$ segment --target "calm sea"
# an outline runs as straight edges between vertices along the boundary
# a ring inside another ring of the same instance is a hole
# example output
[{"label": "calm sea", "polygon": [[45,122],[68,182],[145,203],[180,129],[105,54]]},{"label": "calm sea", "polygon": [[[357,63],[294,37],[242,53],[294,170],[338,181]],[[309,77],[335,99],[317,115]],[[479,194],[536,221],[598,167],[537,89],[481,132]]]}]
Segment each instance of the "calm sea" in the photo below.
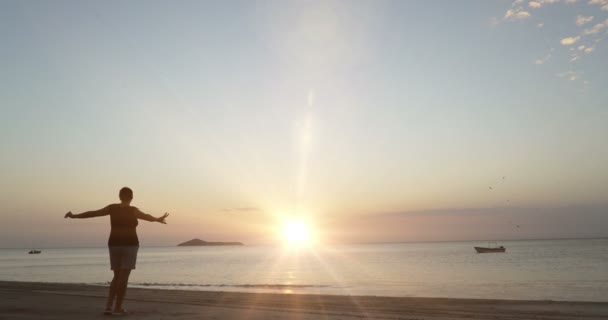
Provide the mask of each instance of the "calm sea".
[{"label": "calm sea", "polygon": [[[132,273],[131,286],[171,289],[295,293],[428,297],[482,298],[589,301],[608,301],[608,239],[586,240],[506,241],[499,243],[507,248],[507,253],[476,254],[472,246],[485,244],[481,242],[408,243],[348,245],[302,249],[255,246],[233,247],[140,247],[137,269]],[[41,255],[28,255],[25,249],[0,249],[0,280],[83,283],[105,285],[111,278],[107,248],[84,249],[44,249]]]}]

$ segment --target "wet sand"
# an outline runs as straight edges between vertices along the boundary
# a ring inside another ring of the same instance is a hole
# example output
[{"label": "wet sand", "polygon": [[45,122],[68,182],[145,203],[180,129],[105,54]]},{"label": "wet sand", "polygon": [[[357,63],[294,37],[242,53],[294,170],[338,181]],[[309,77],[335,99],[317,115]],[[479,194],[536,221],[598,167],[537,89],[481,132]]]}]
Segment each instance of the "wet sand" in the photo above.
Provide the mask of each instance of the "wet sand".
[{"label": "wet sand", "polygon": [[[166,319],[179,320],[202,319],[295,319],[299,320],[318,319],[402,319],[406,320],[489,319],[499,320],[508,319],[518,320],[531,319],[608,319],[608,303],[498,300],[429,298],[401,298],[369,296],[365,297],[325,295],[308,295],[165,290],[129,288],[125,305],[129,312],[128,319]],[[0,319],[106,319],[111,317],[102,315],[107,287],[89,285],[13,282],[0,281]]]}]

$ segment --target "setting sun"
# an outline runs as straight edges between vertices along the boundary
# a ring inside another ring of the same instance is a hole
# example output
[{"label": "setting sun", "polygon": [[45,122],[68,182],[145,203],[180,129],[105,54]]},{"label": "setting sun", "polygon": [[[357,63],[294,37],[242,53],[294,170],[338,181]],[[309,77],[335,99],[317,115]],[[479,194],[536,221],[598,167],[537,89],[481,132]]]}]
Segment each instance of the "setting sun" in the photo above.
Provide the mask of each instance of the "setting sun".
[{"label": "setting sun", "polygon": [[304,244],[308,244],[312,242],[311,231],[307,224],[299,221],[290,222],[285,224],[283,228],[283,233],[285,241],[290,244],[296,244],[300,245]]}]

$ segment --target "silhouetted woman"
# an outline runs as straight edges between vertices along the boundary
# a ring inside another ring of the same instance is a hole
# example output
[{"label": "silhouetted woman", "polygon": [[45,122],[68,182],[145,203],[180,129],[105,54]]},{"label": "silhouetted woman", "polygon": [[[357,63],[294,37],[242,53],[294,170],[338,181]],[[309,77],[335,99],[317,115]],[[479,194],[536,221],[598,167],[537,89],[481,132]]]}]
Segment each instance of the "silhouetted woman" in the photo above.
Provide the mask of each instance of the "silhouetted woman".
[{"label": "silhouetted woman", "polygon": [[[104,314],[115,314],[120,315],[128,313],[123,308],[122,304],[124,299],[131,270],[135,269],[139,244],[136,228],[138,224],[138,219],[166,224],[165,219],[169,214],[167,213],[158,218],[142,212],[137,208],[129,205],[133,198],[133,192],[130,188],[124,187],[119,191],[120,204],[111,204],[102,209],[95,211],[90,211],[79,214],[67,213],[64,218],[90,218],[110,215],[111,230],[108,242],[111,268],[114,273],[109,289],[109,293]],[[115,299],[114,309],[111,309]]]}]

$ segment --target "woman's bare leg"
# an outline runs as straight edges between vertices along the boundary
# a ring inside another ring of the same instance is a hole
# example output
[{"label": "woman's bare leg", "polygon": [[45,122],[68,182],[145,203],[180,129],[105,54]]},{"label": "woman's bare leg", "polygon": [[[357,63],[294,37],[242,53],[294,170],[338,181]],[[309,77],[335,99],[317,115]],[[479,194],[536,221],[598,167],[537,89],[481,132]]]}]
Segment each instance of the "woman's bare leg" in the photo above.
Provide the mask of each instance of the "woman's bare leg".
[{"label": "woman's bare leg", "polygon": [[123,269],[119,271],[119,279],[116,294],[116,301],[114,310],[118,312],[123,310],[122,304],[125,296],[129,277],[130,275],[131,270],[129,269]]},{"label": "woman's bare leg", "polygon": [[109,287],[109,292],[106,304],[106,309],[110,309],[111,311],[117,292],[117,287],[119,272],[119,270],[114,270],[113,269],[114,275]]}]

